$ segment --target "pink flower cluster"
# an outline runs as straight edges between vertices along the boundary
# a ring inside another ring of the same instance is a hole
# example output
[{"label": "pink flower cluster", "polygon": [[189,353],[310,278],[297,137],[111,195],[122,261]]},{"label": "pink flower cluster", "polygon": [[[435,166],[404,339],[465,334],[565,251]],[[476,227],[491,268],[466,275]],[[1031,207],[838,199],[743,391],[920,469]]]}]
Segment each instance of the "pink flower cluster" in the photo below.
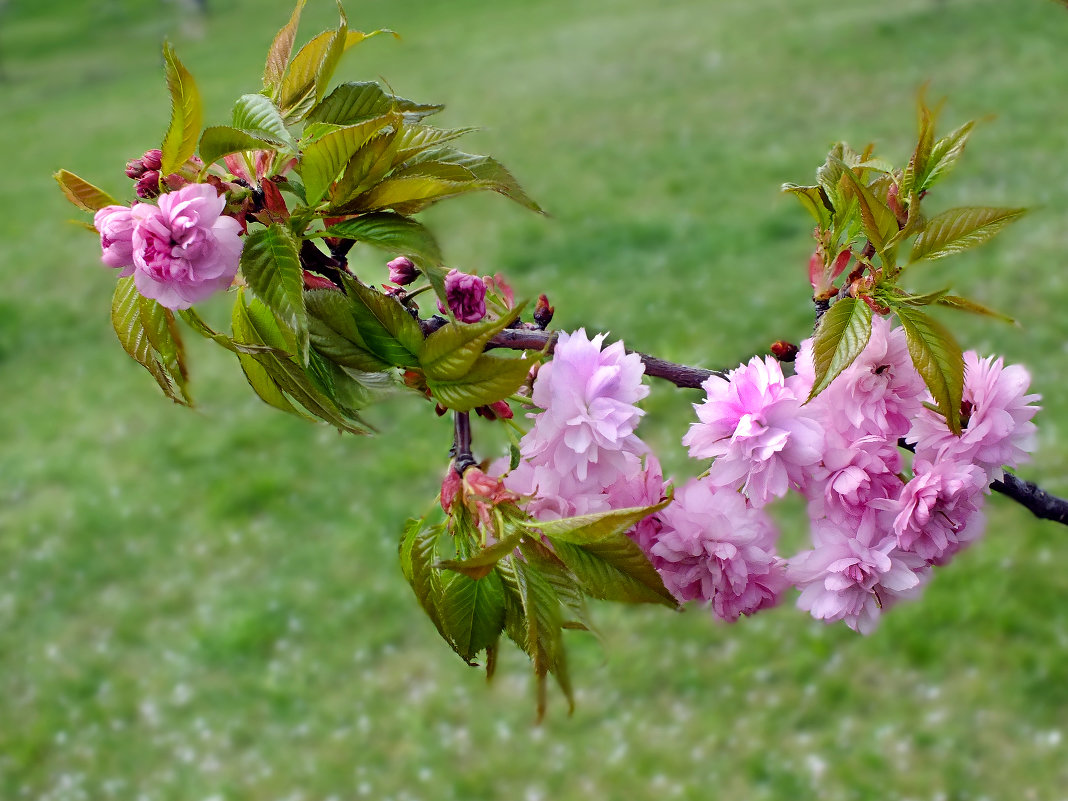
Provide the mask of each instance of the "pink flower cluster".
[{"label": "pink flower cluster", "polygon": [[122,270],[119,276],[133,275],[139,293],[171,309],[184,309],[229,286],[238,272],[242,243],[240,238],[241,226],[235,219],[223,215],[226,201],[211,185],[189,184],[174,192],[162,195],[157,204],[136,203],[131,207],[109,205],[95,213],[94,224],[101,237],[102,261],[108,266]]},{"label": "pink flower cluster", "polygon": [[[982,505],[991,480],[1020,463],[1033,447],[1038,395],[1026,394],[1030,378],[1025,368],[966,353],[962,436],[953,435],[943,417],[930,410],[931,399],[910,358],[903,331],[876,316],[870,340],[861,355],[816,398],[808,402],[814,379],[811,339],[801,344],[794,375],[785,377],[777,360],[757,358],[703,384],[707,398],[696,407],[698,419],[682,440],[693,458],[713,460],[706,474],[679,487],[672,504],[631,531],[677,600],[705,602],[717,617],[729,621],[777,604],[791,585],[801,590],[797,605],[822,621],[840,621],[865,634],[874,628],[883,609],[919,594],[933,567],[943,565],[983,532]],[[521,442],[521,463],[504,481],[509,490],[528,498],[527,510],[543,519],[656,503],[665,491],[659,464],[634,432],[642,414],[635,404],[646,395],[639,357],[625,354],[621,342],[603,348],[604,334],[590,339],[581,331],[561,336],[552,362],[542,368],[534,385],[533,400],[542,410]],[[777,533],[763,507],[792,490],[803,493],[811,522],[811,547],[787,559],[776,554]],[[916,445],[910,470],[898,444],[901,439]]]}]

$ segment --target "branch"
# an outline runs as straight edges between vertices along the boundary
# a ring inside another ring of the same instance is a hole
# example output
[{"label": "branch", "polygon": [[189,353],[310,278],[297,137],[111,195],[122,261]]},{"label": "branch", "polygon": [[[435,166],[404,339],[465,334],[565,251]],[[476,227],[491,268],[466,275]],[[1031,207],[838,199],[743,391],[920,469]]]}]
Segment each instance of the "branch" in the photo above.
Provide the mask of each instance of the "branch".
[{"label": "branch", "polygon": [[1003,480],[996,480],[990,485],[992,490],[1010,498],[1026,508],[1037,518],[1049,520],[1068,526],[1068,500],[1049,494],[1032,482],[1025,481],[1009,473],[1005,473]]},{"label": "branch", "polygon": [[[727,377],[727,371],[711,370],[674,363],[653,356],[628,349],[626,353],[636,353],[644,364],[646,375],[666,380],[680,388],[700,388],[703,382],[712,376]],[[541,350],[549,343],[548,352],[552,352],[555,345],[555,333],[532,329],[514,329],[508,328],[494,336],[487,345],[487,349],[495,348]]]}]

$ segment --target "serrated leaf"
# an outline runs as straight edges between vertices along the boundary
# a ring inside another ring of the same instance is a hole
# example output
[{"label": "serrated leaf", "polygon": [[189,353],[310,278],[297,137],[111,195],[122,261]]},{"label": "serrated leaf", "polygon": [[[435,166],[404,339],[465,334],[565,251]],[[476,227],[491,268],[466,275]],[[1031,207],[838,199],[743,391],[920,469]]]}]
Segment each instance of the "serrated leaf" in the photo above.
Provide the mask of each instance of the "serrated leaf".
[{"label": "serrated leaf", "polygon": [[306,291],[305,298],[309,319],[310,342],[314,348],[336,364],[365,372],[380,372],[391,368],[392,364],[376,356],[360,332],[353,315],[353,302],[348,296],[336,291],[325,289]]},{"label": "serrated leaf", "polygon": [[894,309],[905,332],[908,349],[914,365],[922,377],[944,416],[951,431],[960,436],[962,423],[960,419],[964,377],[963,355],[960,347],[950,332],[937,321],[921,311],[905,306]]},{"label": "serrated leaf", "polygon": [[442,110],[444,106],[421,104],[395,96],[387,92],[376,82],[349,82],[338,86],[310,112],[307,119],[311,122],[341,125],[351,125],[373,118],[395,113],[422,114],[430,114]]},{"label": "serrated leaf", "polygon": [[53,175],[63,193],[71,203],[84,211],[94,212],[111,205],[122,205],[109,194],[69,171],[61,169]]},{"label": "serrated leaf", "polygon": [[397,126],[393,125],[372,138],[354,153],[332,193],[331,210],[347,206],[355,196],[367,190],[382,180],[392,167],[394,160],[397,141]]},{"label": "serrated leaf", "polygon": [[445,129],[415,124],[406,124],[399,130],[396,154],[392,166],[396,166],[418,155],[431,148],[439,146],[478,129],[476,128]]},{"label": "serrated leaf", "polygon": [[849,366],[864,349],[871,335],[873,314],[871,308],[862,300],[847,297],[836,302],[823,316],[813,344],[813,356],[815,371],[814,384],[808,400],[815,398],[844,370]]},{"label": "serrated leaf", "polygon": [[[241,367],[248,383],[260,399],[271,407],[307,420],[311,418],[295,406],[289,399],[279,384],[252,353],[237,348],[236,353]],[[247,308],[243,300],[238,300],[234,305],[232,312],[232,325],[234,341],[238,348],[245,346],[254,346],[269,347],[258,334],[249,317]]]},{"label": "serrated leaf", "polygon": [[442,592],[440,574],[435,568],[437,543],[444,531],[443,526],[424,527],[422,520],[409,520],[401,539],[400,548],[401,569],[421,606],[444,640],[450,642],[442,623],[438,607]]},{"label": "serrated leaf", "polygon": [[1016,325],[1017,321],[1011,317],[977,302],[956,295],[944,295],[936,300],[938,305],[983,316],[994,318],[1010,324]]},{"label": "serrated leaf", "polygon": [[250,354],[268,352],[273,352],[274,349],[266,345],[251,345],[235,343],[232,338],[215,331],[197,314],[193,308],[178,310],[178,315],[197,333],[205,338],[215,342],[228,351],[235,353],[241,352]]},{"label": "serrated leaf", "polygon": [[137,291],[133,276],[119,278],[112,302],[111,317],[113,328],[124,350],[150,373],[168,398],[181,405],[192,405],[187,389],[187,377],[183,351],[178,333],[172,324],[174,315],[155,301],[144,297]]},{"label": "serrated leaf", "polygon": [[367,214],[330,226],[322,235],[359,241],[392,253],[408,256],[419,262],[441,263],[443,259],[438,243],[430,230],[416,220],[389,212]]},{"label": "serrated leaf", "polygon": [[438,563],[438,567],[461,573],[472,579],[479,579],[489,574],[500,560],[510,554],[518,547],[523,534],[517,533],[509,536],[494,544],[480,550],[473,555],[465,559],[447,560]]},{"label": "serrated leaf", "polygon": [[232,110],[232,127],[241,130],[250,135],[292,149],[297,147],[279,110],[269,97],[258,94],[247,94],[240,97],[235,103]]},{"label": "serrated leaf", "polygon": [[325,58],[333,43],[337,32],[331,30],[322,32],[305,44],[291,60],[275,94],[278,107],[286,119],[291,120],[300,119],[314,101],[317,76]]},{"label": "serrated leaf", "polygon": [[604,540],[627,531],[643,519],[667,506],[671,500],[665,500],[657,504],[641,507],[624,508],[547,521],[532,520],[524,524],[529,528],[539,530],[546,537],[555,542],[566,542],[574,544],[587,544]]},{"label": "serrated leaf", "polygon": [[843,163],[844,151],[844,143],[836,143],[829,152],[824,164],[817,169],[817,182],[837,215],[843,211],[843,204],[839,188],[843,171],[845,167]]},{"label": "serrated leaf", "polygon": [[926,227],[915,240],[910,258],[913,263],[925,259],[933,260],[954,254],[988,241],[1007,225],[1022,216],[1027,210],[1023,208],[963,207],[948,210],[928,220]]},{"label": "serrated leaf", "polygon": [[975,121],[969,121],[941,139],[934,143],[928,162],[926,173],[919,188],[920,191],[927,190],[951,171],[962,154],[971,132],[975,125]]},{"label": "serrated leaf", "polygon": [[167,86],[171,96],[172,114],[169,127],[161,147],[162,157],[161,175],[166,176],[178,170],[194,155],[202,123],[202,105],[199,92],[191,75],[178,58],[170,43],[164,43],[163,54]]},{"label": "serrated leaf", "polygon": [[281,81],[288,66],[299,23],[300,15],[307,0],[299,0],[288,22],[276,35],[269,50],[263,75],[263,87],[268,93],[272,93]]},{"label": "serrated leaf", "polygon": [[379,183],[336,210],[337,213],[355,213],[385,209],[391,209],[402,215],[408,216],[424,209],[442,200],[471,192],[485,190],[489,187],[478,181],[456,181],[437,178],[431,176],[413,175],[399,178],[390,178]]},{"label": "serrated leaf", "polygon": [[463,378],[483,352],[490,339],[513,323],[526,305],[522,304],[505,316],[496,320],[488,320],[473,324],[450,322],[429,335],[423,343],[419,356],[421,367],[428,379],[436,381],[455,381]]},{"label": "serrated leaf", "polygon": [[919,307],[933,304],[939,302],[949,291],[948,287],[935,291],[918,295],[912,295],[902,292],[887,299],[891,305],[902,304]]},{"label": "serrated leaf", "polygon": [[354,154],[376,134],[391,123],[392,119],[388,114],[351,126],[343,127],[325,134],[315,141],[306,146],[300,160],[299,172],[304,183],[306,195],[309,205],[315,205],[322,197],[331,183],[335,180]]},{"label": "serrated leaf", "polygon": [[295,332],[301,358],[306,360],[309,340],[308,321],[303,292],[303,272],[295,239],[286,227],[276,223],[264,229],[254,230],[246,236],[240,259],[241,273],[254,293]]},{"label": "serrated leaf", "polygon": [[499,574],[491,570],[487,575],[477,580],[459,573],[453,573],[441,577],[442,593],[438,605],[442,627],[455,651],[469,664],[473,664],[474,657],[497,641],[505,623],[505,607],[504,592]]},{"label": "serrated leaf", "polygon": [[354,280],[343,277],[346,293],[352,301],[352,312],[358,329],[369,350],[377,356],[392,365],[402,367],[417,367],[423,336],[419,324],[398,301],[373,290]]},{"label": "serrated leaf", "polygon": [[447,408],[460,412],[468,411],[479,406],[487,405],[507,397],[517,391],[538,359],[522,359],[483,355],[478,357],[471,368],[462,378],[451,381],[434,380],[427,377],[427,384],[435,400]]},{"label": "serrated leaf", "polygon": [[892,210],[875,196],[873,192],[862,182],[852,170],[842,163],[842,184],[858,200],[864,232],[878,253],[882,253],[898,231],[897,219]]},{"label": "serrated leaf", "polygon": [[926,105],[924,94],[921,90],[918,100],[918,138],[916,147],[910,160],[903,172],[900,191],[902,196],[906,197],[912,194],[919,194],[925,177],[928,173],[934,141],[934,130],[937,113]]},{"label": "serrated leaf", "polygon": [[272,150],[276,149],[276,144],[229,126],[213,126],[205,129],[201,136],[199,147],[200,158],[204,163],[205,168],[227,155],[240,152],[259,150]]},{"label": "serrated leaf", "polygon": [[819,186],[802,186],[790,183],[784,183],[781,188],[783,192],[794,195],[805,209],[812,215],[820,229],[827,229],[831,223],[832,210],[828,209],[824,201],[824,194]]},{"label": "serrated leaf", "polygon": [[598,541],[582,544],[575,544],[561,540],[554,540],[553,547],[557,555],[577,577],[587,595],[599,599],[632,603],[655,603],[677,608],[678,603],[664,585],[660,576],[637,544],[624,534],[619,533]]},{"label": "serrated leaf", "polygon": [[513,175],[497,160],[489,156],[465,153],[445,146],[424,151],[400,167],[393,175],[398,178],[410,175],[436,176],[449,180],[463,181],[472,179],[478,182],[485,188],[499,193],[519,203],[530,210],[541,213],[541,208],[527,195]]},{"label": "serrated leaf", "polygon": [[583,590],[577,578],[551,549],[537,539],[523,538],[521,551],[525,559],[538,570],[555,591],[562,607],[563,617],[563,627],[588,631],[599,637],[599,633],[593,623]]}]

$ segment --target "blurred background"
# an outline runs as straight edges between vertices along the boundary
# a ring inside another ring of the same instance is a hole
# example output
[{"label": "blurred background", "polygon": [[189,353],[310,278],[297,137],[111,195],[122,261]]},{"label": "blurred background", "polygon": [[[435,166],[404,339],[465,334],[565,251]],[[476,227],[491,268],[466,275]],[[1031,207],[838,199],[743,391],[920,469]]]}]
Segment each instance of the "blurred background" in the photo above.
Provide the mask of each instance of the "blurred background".
[{"label": "blurred background", "polygon": [[[894,609],[870,638],[814,622],[790,605],[728,627],[699,610],[596,608],[605,641],[568,634],[579,707],[570,719],[559,697],[537,728],[526,657],[506,647],[493,686],[451,654],[419,609],[395,563],[402,522],[430,504],[445,466],[451,426],[409,398],[371,412],[383,435],[366,441],[300,422],[258,403],[228,354],[189,334],[197,411],[173,407],[116,343],[107,316],[115,278],[49,176],[63,166],[126,199],[125,161],[160,143],[170,115],[159,56],[161,39],[170,38],[204,93],[207,124],[224,122],[237,95],[258,89],[265,49],[292,9],[289,0],[208,0],[206,15],[180,0],[0,0],[0,582],[0,798],[11,799],[267,800],[576,798],[1060,799],[1068,778],[1068,533],[997,496],[990,501],[987,539],[938,572],[921,601]],[[780,338],[800,340],[812,329],[805,273],[812,221],[778,185],[810,182],[830,143],[841,138],[903,164],[911,149],[917,88],[948,98],[941,131],[986,115],[956,172],[926,205],[1028,205],[1035,211],[984,249],[927,266],[919,284],[953,283],[959,292],[1019,317],[1020,329],[946,314],[965,345],[1027,363],[1044,398],[1039,454],[1020,474],[1068,495],[1067,156],[1068,12],[1048,0],[602,0],[534,2],[347,0],[353,28],[393,27],[404,37],[369,40],[344,59],[336,80],[384,79],[401,96],[448,105],[438,124],[482,126],[463,146],[501,158],[552,216],[541,219],[497,196],[459,198],[426,214],[453,267],[508,276],[522,297],[548,292],[560,327],[610,331],[630,346],[693,365],[731,366]],[[678,445],[698,395],[655,385],[642,433],[679,480],[699,471]],[[301,40],[337,22],[333,2],[309,0]],[[368,252],[360,261],[368,280],[385,280],[384,256]],[[797,504],[781,512],[788,538],[802,535]],[[225,297],[204,312],[225,326]]]}]

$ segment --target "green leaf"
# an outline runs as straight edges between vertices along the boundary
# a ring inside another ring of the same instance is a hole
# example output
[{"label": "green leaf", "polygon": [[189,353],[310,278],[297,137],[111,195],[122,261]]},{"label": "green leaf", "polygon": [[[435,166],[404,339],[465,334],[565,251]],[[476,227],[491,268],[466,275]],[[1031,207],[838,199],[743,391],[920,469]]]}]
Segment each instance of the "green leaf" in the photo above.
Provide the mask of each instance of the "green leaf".
[{"label": "green leaf", "polygon": [[278,107],[287,120],[297,120],[306,113],[315,100],[316,81],[323,63],[336,37],[336,31],[324,31],[305,44],[291,60],[284,76],[275,94]]},{"label": "green leaf", "polygon": [[121,204],[107,193],[76,175],[66,170],[61,169],[53,175],[63,193],[71,203],[84,211],[95,212],[107,206]]},{"label": "green leaf", "polygon": [[522,304],[507,315],[496,320],[488,320],[473,324],[450,322],[431,334],[424,340],[419,356],[421,366],[428,379],[439,381],[454,381],[462,379],[472,367],[492,337],[513,323],[526,305]]},{"label": "green leaf", "polygon": [[564,542],[581,545],[601,541],[625,532],[642,520],[667,506],[671,500],[665,500],[657,504],[648,506],[619,509],[547,521],[532,520],[524,524],[529,528],[539,530],[546,537],[554,542]]},{"label": "green leaf", "polygon": [[964,377],[964,368],[962,351],[952,334],[937,321],[921,311],[902,305],[894,310],[905,332],[908,349],[914,365],[922,377],[935,400],[941,413],[945,416],[950,429],[959,436],[962,432],[960,419]]},{"label": "green leaf", "polygon": [[848,367],[863,350],[871,336],[873,314],[871,308],[862,300],[847,297],[837,301],[823,316],[813,344],[813,356],[815,371],[814,384],[808,400],[815,398],[844,370]]},{"label": "green leaf", "polygon": [[416,220],[388,212],[381,212],[364,215],[332,225],[322,235],[359,241],[392,253],[408,256],[419,262],[441,263],[443,258],[436,240],[430,230]]},{"label": "green leaf", "polygon": [[937,305],[992,318],[1011,324],[1016,325],[1017,321],[1011,317],[977,302],[956,295],[945,295],[937,299]]},{"label": "green leaf", "polygon": [[192,404],[187,388],[187,374],[181,341],[173,320],[173,313],[153,300],[144,297],[137,291],[133,276],[119,279],[112,301],[111,318],[113,327],[121,345],[128,354],[151,374],[165,394],[176,403],[188,406]]},{"label": "green leaf", "polygon": [[550,548],[536,539],[523,538],[521,548],[522,555],[542,575],[555,591],[565,613],[563,627],[584,630],[599,635],[593,623],[583,590],[577,578]]},{"label": "green leaf", "polygon": [[840,185],[843,173],[847,168],[843,161],[845,155],[843,143],[836,143],[829,152],[824,164],[816,170],[817,182],[837,216],[842,213],[844,204],[840,194]]},{"label": "green leaf", "polygon": [[309,342],[308,321],[303,292],[303,270],[301,266],[296,241],[287,228],[276,223],[264,229],[253,230],[246,236],[240,259],[241,272],[252,291],[296,333],[297,345],[302,359],[306,360]]},{"label": "green leaf", "polygon": [[451,570],[463,574],[472,579],[480,579],[490,573],[499,561],[510,554],[518,547],[523,534],[517,533],[509,536],[494,544],[480,550],[470,557],[458,560],[445,560],[437,564],[439,568]]},{"label": "green leaf", "polygon": [[833,210],[828,208],[824,201],[824,194],[819,186],[802,186],[785,182],[782,186],[782,191],[793,195],[797,198],[805,209],[812,215],[820,229],[824,230],[830,227]]},{"label": "green leaf", "polygon": [[281,81],[288,66],[299,23],[300,15],[307,0],[298,0],[290,19],[286,25],[277,33],[273,41],[266,60],[263,76],[263,87],[266,92],[272,93]]},{"label": "green leaf", "polygon": [[966,145],[971,132],[975,125],[975,121],[969,121],[941,139],[934,143],[928,162],[926,173],[919,188],[920,191],[927,190],[950,172],[962,154]]},{"label": "green leaf", "polygon": [[232,110],[232,127],[239,129],[252,136],[269,141],[292,150],[296,150],[296,144],[279,110],[268,96],[257,94],[247,94],[240,97],[235,103]]},{"label": "green leaf", "polygon": [[355,213],[385,209],[392,209],[398,213],[407,216],[418,212],[444,199],[489,188],[478,181],[456,181],[420,175],[413,175],[399,178],[390,178],[379,183],[336,210],[339,213]]},{"label": "green leaf", "polygon": [[372,373],[390,369],[393,364],[376,356],[360,332],[353,315],[353,300],[340,292],[326,289],[306,291],[305,298],[309,319],[310,340],[313,347],[327,358],[341,366]]},{"label": "green leaf", "polygon": [[277,145],[273,142],[259,138],[240,130],[226,126],[213,126],[205,129],[201,136],[199,147],[200,158],[204,162],[205,168],[229,154],[248,151],[261,150],[274,150]]},{"label": "green leaf", "polygon": [[525,192],[512,174],[497,160],[488,156],[465,153],[446,146],[424,151],[403,165],[395,174],[398,178],[407,175],[425,175],[465,181],[467,175],[479,182],[485,187],[512,199],[531,210],[540,213],[541,209]]},{"label": "green leaf", "polygon": [[554,540],[553,546],[557,555],[578,578],[586,594],[599,599],[632,603],[659,603],[677,609],[678,603],[664,585],[660,576],[637,544],[624,534],[619,533],[598,541],[582,544],[575,544],[561,540]]},{"label": "green leaf", "polygon": [[462,574],[454,573],[442,578],[442,594],[438,604],[442,627],[455,651],[469,664],[473,664],[474,657],[497,641],[505,623],[505,608],[504,591],[499,574],[492,572],[477,580]]},{"label": "green leaf", "polygon": [[443,626],[438,606],[442,596],[442,587],[439,573],[434,567],[438,542],[444,531],[443,525],[424,527],[422,520],[409,520],[406,526],[400,542],[400,560],[402,570],[422,608],[442,637],[447,642],[451,642]]},{"label": "green leaf", "polygon": [[1023,208],[963,207],[948,210],[930,219],[925,228],[916,239],[910,257],[912,263],[926,259],[933,260],[954,254],[988,241],[1007,225],[1022,216],[1027,210]]},{"label": "green leaf", "polygon": [[478,357],[471,368],[462,378],[451,381],[434,380],[427,376],[427,385],[436,401],[455,411],[462,412],[503,399],[516,392],[523,383],[537,359],[510,358],[488,355]]},{"label": "green leaf", "polygon": [[367,190],[382,180],[392,167],[394,161],[397,141],[397,126],[393,125],[372,138],[353,154],[332,193],[332,201],[331,210],[345,207],[350,204],[355,196]]},{"label": "green leaf", "polygon": [[385,91],[377,82],[351,82],[339,85],[308,114],[308,122],[328,123],[339,125],[352,125],[365,120],[395,113],[430,114],[442,110],[444,106],[419,104],[393,95]]},{"label": "green leaf", "polygon": [[304,183],[308,205],[315,205],[356,152],[376,134],[390,124],[392,118],[387,115],[332,131],[306,146],[301,157],[299,171]]},{"label": "green leaf", "polygon": [[178,58],[170,43],[164,43],[163,54],[167,85],[171,96],[172,114],[168,131],[161,146],[162,158],[161,175],[166,176],[180,169],[195,152],[203,115],[200,94],[191,75]]},{"label": "green leaf", "polygon": [[399,302],[392,298],[377,292],[354,280],[343,277],[346,292],[352,304],[352,311],[359,333],[370,351],[384,361],[392,365],[405,368],[418,366],[418,355],[424,338],[419,324]]},{"label": "green leaf", "polygon": [[877,198],[872,192],[856,175],[853,170],[842,163],[842,186],[854,195],[859,203],[864,233],[877,251],[882,254],[890,240],[899,232],[896,217],[891,209]]},{"label": "green leaf", "polygon": [[903,173],[900,191],[902,197],[907,197],[911,194],[919,194],[925,178],[928,174],[934,142],[934,128],[937,111],[932,111],[926,104],[922,90],[918,99],[918,124],[919,132],[917,144],[913,154]]},{"label": "green leaf", "polygon": [[474,128],[445,129],[415,124],[405,124],[398,133],[397,151],[394,160],[394,167],[420,154],[429,149],[460,137],[478,129]]}]

